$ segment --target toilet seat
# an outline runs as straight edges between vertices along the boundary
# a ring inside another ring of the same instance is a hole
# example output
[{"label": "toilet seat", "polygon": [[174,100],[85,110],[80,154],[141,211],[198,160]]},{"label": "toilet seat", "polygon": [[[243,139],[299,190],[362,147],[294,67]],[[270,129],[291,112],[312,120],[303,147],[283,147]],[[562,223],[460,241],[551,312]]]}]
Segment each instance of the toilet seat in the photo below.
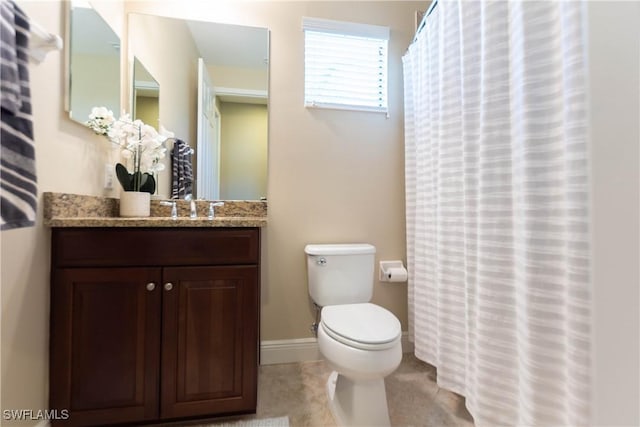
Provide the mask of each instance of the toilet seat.
[{"label": "toilet seat", "polygon": [[401,335],[401,326],[399,320],[389,311],[372,303],[361,303],[357,304],[347,304],[323,307],[320,325],[329,336],[337,341],[354,348],[365,350],[383,350],[397,345]]}]

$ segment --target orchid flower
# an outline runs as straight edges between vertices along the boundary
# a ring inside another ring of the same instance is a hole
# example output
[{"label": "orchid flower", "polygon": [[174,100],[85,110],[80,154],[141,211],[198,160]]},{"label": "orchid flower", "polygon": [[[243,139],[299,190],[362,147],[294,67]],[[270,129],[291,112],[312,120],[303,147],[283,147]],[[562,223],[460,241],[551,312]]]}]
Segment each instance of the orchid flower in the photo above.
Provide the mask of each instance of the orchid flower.
[{"label": "orchid flower", "polygon": [[[145,181],[148,177],[140,178],[143,174],[148,176],[154,183],[152,188],[156,187],[152,176],[165,169],[165,165],[159,161],[165,157],[166,149],[163,145],[167,139],[174,138],[174,134],[166,129],[161,124],[159,132],[153,127],[139,120],[133,120],[129,114],[125,113],[116,121],[111,111],[104,107],[94,107],[86,123],[95,133],[107,136],[109,140],[121,147],[121,156],[129,163],[133,162],[134,190],[140,191],[141,182]],[[121,180],[123,187],[128,192],[128,186]],[[125,169],[121,164],[118,169]]]}]

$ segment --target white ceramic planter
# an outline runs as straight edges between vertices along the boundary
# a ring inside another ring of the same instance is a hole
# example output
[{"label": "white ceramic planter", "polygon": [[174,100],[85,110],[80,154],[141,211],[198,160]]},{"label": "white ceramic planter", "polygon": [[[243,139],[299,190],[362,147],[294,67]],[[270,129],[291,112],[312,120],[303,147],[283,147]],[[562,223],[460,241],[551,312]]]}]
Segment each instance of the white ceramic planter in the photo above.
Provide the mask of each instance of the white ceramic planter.
[{"label": "white ceramic planter", "polygon": [[120,197],[120,217],[150,217],[150,193],[146,192],[122,191]]}]

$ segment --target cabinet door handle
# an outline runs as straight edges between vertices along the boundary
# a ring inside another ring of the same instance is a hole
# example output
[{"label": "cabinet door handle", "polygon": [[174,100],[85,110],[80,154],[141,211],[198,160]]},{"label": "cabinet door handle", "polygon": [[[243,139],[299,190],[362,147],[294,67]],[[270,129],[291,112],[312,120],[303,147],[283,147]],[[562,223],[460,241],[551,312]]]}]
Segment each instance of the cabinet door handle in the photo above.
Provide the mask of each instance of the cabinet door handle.
[{"label": "cabinet door handle", "polygon": [[156,285],[154,284],[156,283],[151,282],[149,283],[147,283],[146,288],[148,291],[152,291],[154,290]]},{"label": "cabinet door handle", "polygon": [[173,288],[173,284],[169,282],[167,282],[166,284],[165,282],[164,289],[167,291],[171,291]]}]

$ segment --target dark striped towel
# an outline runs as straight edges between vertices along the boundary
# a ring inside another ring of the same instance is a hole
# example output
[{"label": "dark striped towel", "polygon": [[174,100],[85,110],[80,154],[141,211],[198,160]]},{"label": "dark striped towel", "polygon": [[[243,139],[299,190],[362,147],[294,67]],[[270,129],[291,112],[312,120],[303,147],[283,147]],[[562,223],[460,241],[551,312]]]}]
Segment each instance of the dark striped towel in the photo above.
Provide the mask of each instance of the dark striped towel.
[{"label": "dark striped towel", "polygon": [[1,123],[0,146],[0,213],[2,230],[31,226],[35,225],[37,202],[36,174],[31,102],[28,71],[29,27],[28,17],[24,13],[12,0],[0,0],[1,21],[0,26],[1,36],[0,73]]},{"label": "dark striped towel", "polygon": [[190,146],[180,139],[176,139],[171,153],[172,161],[172,191],[171,198],[174,199],[183,198],[187,195],[192,193],[193,177],[193,173],[191,156],[192,150]]}]

